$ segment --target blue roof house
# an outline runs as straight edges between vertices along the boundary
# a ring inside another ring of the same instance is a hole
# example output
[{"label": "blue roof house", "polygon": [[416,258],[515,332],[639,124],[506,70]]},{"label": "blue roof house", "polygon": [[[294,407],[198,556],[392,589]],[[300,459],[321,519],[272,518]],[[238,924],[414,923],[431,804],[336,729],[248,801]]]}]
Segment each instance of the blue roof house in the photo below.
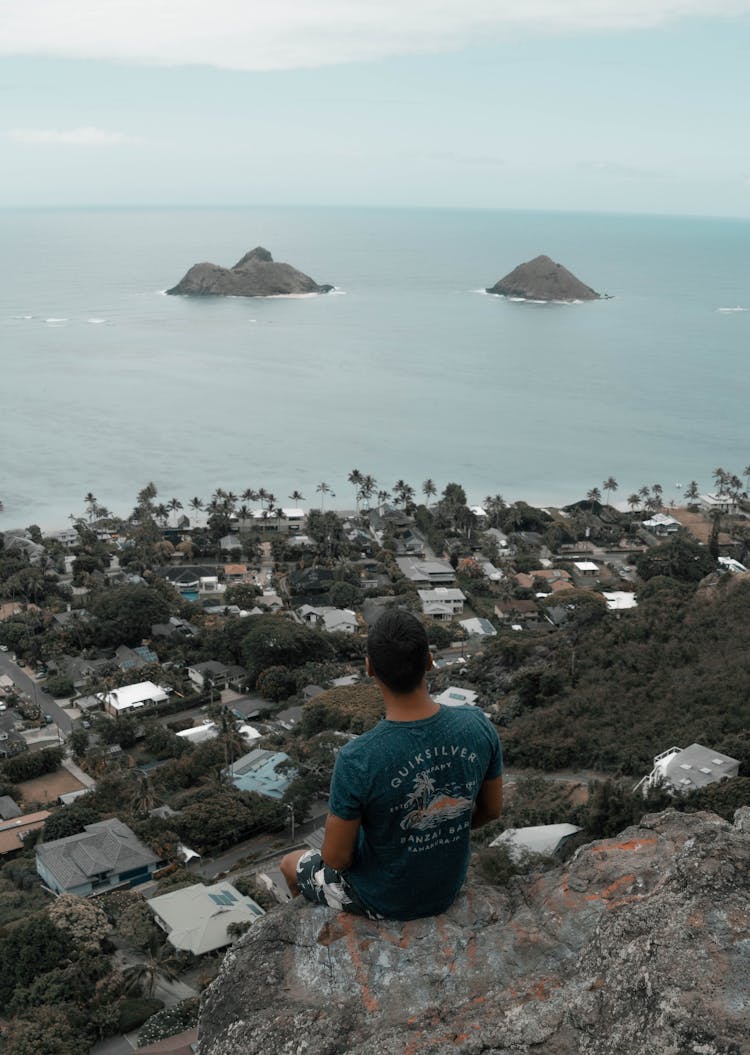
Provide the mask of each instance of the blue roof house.
[{"label": "blue roof house", "polygon": [[280,801],[296,775],[296,771],[292,769],[278,770],[279,765],[291,761],[285,753],[256,749],[236,760],[230,767],[223,771],[223,775],[239,790],[255,792]]}]

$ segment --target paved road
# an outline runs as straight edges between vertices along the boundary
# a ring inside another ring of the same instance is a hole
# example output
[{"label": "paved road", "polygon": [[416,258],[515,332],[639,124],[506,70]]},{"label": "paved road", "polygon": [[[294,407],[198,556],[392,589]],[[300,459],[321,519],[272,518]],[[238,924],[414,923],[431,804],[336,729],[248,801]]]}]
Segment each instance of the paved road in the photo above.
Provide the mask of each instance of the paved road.
[{"label": "paved road", "polygon": [[295,838],[291,841],[291,832],[288,827],[285,832],[279,833],[261,834],[233,847],[221,855],[204,858],[191,869],[205,878],[213,878],[228,871],[242,859],[248,857],[258,857],[268,854],[281,855],[298,846],[305,836],[324,824],[327,809],[324,803],[314,805],[314,815],[302,825],[295,825]]},{"label": "paved road", "polygon": [[54,699],[43,691],[43,683],[38,684],[36,679],[28,669],[22,667],[10,658],[11,653],[0,653],[0,672],[10,676],[14,682],[16,688],[38,704],[43,712],[51,716],[63,735],[69,735],[73,727],[72,720],[63,708],[58,705]]}]

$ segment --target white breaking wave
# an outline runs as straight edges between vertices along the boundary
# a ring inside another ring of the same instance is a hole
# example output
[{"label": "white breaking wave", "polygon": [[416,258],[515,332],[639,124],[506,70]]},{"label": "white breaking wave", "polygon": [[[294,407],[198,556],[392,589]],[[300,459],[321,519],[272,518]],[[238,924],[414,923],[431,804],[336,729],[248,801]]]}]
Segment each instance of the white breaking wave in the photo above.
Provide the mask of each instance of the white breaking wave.
[{"label": "white breaking wave", "polygon": [[329,296],[336,295],[346,295],[347,291],[337,288],[333,288],[335,289],[330,290],[328,294]]},{"label": "white breaking wave", "polygon": [[104,318],[100,318],[92,317],[87,320],[88,323],[94,325],[105,324],[108,320]]},{"label": "white breaking wave", "polygon": [[17,315],[13,316],[14,319],[19,320],[29,320],[33,319],[33,315],[27,314],[25,315]]},{"label": "white breaking wave", "polygon": [[717,309],[717,312],[722,313],[742,313],[746,312],[750,309],[740,306],[736,306],[734,307],[721,307]]},{"label": "white breaking wave", "polygon": [[58,324],[63,324],[69,321],[67,318],[57,317],[51,317],[46,319],[45,318],[45,323],[53,325]]}]

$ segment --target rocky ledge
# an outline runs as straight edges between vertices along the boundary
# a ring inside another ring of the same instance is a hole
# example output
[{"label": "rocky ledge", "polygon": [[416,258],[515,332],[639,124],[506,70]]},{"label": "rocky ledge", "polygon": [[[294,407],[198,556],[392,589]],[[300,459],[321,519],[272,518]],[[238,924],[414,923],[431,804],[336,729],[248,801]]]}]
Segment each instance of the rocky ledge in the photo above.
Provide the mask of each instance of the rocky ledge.
[{"label": "rocky ledge", "polygon": [[529,261],[521,264],[485,292],[489,293],[531,300],[550,301],[568,301],[601,299],[601,295],[583,283],[563,266],[545,255],[540,255]]},{"label": "rocky ledge", "polygon": [[190,268],[177,285],[166,291],[171,295],[263,297],[330,292],[335,287],[325,284],[321,286],[310,277],[286,263],[274,261],[270,252],[262,247],[256,247],[241,258],[233,267],[228,269],[211,263],[199,263]]},{"label": "rocky ledge", "polygon": [[444,916],[406,923],[375,922],[309,906],[300,899],[265,916],[227,952],[219,977],[204,993],[199,1028],[199,1055],[480,1055],[655,1055],[744,1055],[750,1047],[750,807],[740,809],[733,826],[713,814],[669,811],[649,816],[617,837],[581,847],[563,869],[514,879],[503,889],[471,884]]}]

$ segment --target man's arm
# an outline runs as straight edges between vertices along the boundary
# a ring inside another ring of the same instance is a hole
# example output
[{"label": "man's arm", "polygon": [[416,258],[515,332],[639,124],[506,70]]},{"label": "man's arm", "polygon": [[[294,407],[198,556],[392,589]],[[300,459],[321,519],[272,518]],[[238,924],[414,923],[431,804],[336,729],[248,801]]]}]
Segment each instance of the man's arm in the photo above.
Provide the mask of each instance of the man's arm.
[{"label": "man's arm", "polygon": [[326,823],[324,839],[321,851],[321,855],[325,864],[338,871],[344,870],[352,863],[356,841],[362,818],[356,818],[352,820],[344,820],[329,812]]},{"label": "man's arm", "polygon": [[481,785],[473,810],[470,828],[475,829],[481,827],[490,822],[499,819],[502,811],[503,797],[503,791],[502,775],[486,780]]}]

